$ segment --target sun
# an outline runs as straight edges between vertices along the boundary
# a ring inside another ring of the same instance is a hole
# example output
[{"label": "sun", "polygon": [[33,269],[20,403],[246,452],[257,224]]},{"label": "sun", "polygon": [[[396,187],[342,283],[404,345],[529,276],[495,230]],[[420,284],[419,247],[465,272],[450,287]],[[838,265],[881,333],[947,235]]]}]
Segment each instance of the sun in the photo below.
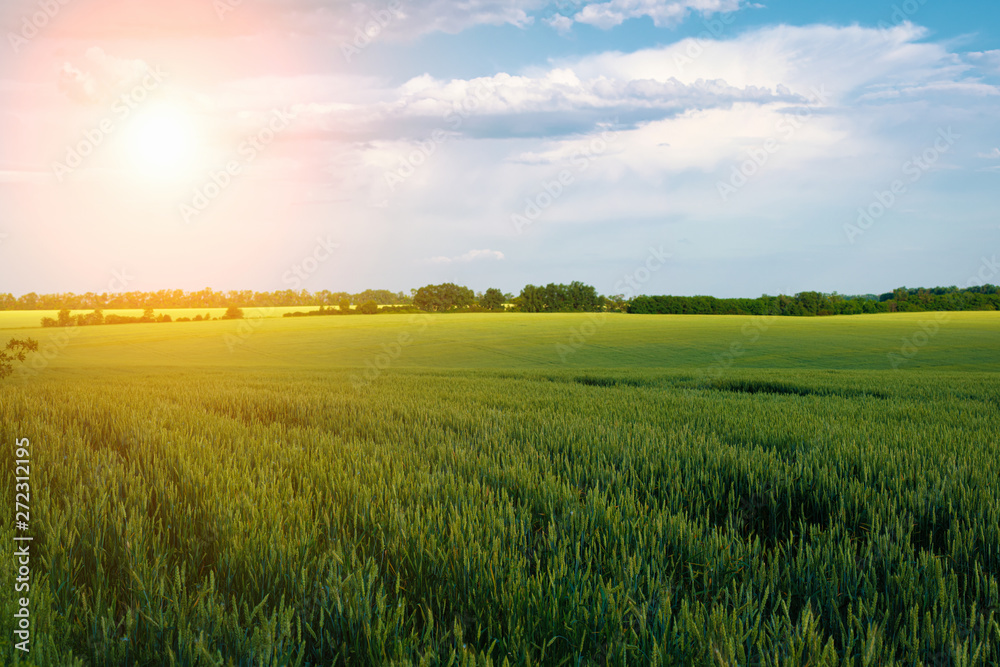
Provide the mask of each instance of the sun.
[{"label": "sun", "polygon": [[130,120],[123,140],[130,167],[157,178],[180,178],[191,171],[198,149],[197,132],[191,117],[180,110],[169,106],[162,106],[138,111]]}]

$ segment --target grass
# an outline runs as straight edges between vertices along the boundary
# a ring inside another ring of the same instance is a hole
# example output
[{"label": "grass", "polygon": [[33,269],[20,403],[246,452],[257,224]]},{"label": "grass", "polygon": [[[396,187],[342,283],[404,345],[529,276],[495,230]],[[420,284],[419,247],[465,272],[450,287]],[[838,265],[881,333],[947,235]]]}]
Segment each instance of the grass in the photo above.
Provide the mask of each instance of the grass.
[{"label": "grass", "polygon": [[[10,314],[0,315],[0,338],[36,334],[52,359],[0,385],[0,441],[32,438],[32,651],[27,662],[12,649],[13,567],[0,567],[0,653],[23,664],[344,665],[366,664],[989,665],[1000,663],[1000,461],[996,449],[1000,420],[1000,317],[995,313],[956,313],[933,328],[926,314],[766,321],[735,317],[548,316],[500,315],[343,317],[93,327],[62,331],[10,329]],[[12,525],[0,526],[0,562],[14,563]],[[909,342],[914,353],[894,371],[890,359]],[[13,455],[0,456],[0,476],[13,477]],[[5,507],[13,508],[13,486],[0,492]]]},{"label": "grass", "polygon": [[[316,369],[363,368],[403,336],[412,338],[392,361],[392,368],[500,369],[570,368],[684,368],[689,369],[768,368],[848,370],[892,368],[890,353],[899,354],[906,341],[922,342],[923,328],[928,323],[938,328],[900,368],[1000,372],[1000,312],[962,312],[945,314],[947,319],[926,313],[816,318],[774,318],[770,320],[737,316],[690,316],[586,315],[478,314],[431,316],[396,315],[308,318],[279,318],[163,324],[115,325],[79,328],[63,346],[58,341],[61,330],[13,331],[23,320],[23,313],[0,313],[0,336],[36,336],[54,357],[45,368],[108,372],[149,368]],[[733,344],[743,346],[733,355]]]}]

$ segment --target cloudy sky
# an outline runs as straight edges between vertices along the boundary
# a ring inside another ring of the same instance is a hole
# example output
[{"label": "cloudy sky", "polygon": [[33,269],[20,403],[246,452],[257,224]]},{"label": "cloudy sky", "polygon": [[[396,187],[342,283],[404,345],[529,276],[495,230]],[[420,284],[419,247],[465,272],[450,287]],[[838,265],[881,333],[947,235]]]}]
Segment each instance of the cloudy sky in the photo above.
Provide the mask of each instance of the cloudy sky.
[{"label": "cloudy sky", "polygon": [[983,264],[1000,252],[1000,5],[930,0],[819,3],[728,0],[370,0],[5,0],[0,10],[0,292],[234,289],[401,290],[444,281],[517,292],[526,283],[586,281],[603,293],[750,295],[808,290],[869,293],[898,287],[1000,282]]}]

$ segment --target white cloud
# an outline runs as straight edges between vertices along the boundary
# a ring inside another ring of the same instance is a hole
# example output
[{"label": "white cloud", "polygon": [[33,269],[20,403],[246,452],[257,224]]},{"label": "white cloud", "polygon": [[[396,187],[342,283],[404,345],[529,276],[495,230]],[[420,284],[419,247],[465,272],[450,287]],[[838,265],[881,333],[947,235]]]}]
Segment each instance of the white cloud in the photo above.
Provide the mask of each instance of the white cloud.
[{"label": "white cloud", "polygon": [[[622,197],[606,197],[608,184],[629,183],[628,208],[641,217],[682,209],[694,216],[706,196],[717,201],[716,182],[771,140],[777,148],[758,178],[739,195],[742,203],[795,196],[781,179],[797,182],[811,196],[824,199],[823,183],[842,196],[850,190],[835,184],[861,181],[865,193],[895,172],[930,128],[952,123],[956,108],[972,111],[996,100],[994,88],[970,77],[970,67],[941,45],[927,42],[924,29],[906,23],[886,30],[849,26],[779,26],[755,30],[727,40],[701,40],[699,56],[679,69],[676,57],[688,55],[691,40],[629,53],[612,52],[552,62],[549,67],[477,78],[443,80],[424,74],[394,88],[380,88],[378,101],[329,96],[301,106],[297,125],[315,132],[324,153],[338,155],[306,170],[338,184],[337,195],[373,206],[447,212],[462,217],[497,208],[499,220],[524,207],[523,199],[568,166],[576,182],[547,216],[578,222],[612,217]],[[582,173],[573,162],[610,128],[616,138]],[[402,168],[414,171],[390,193],[385,176]],[[673,185],[682,182],[701,182],[706,193]],[[460,257],[435,257],[438,264],[474,261]],[[435,130],[444,132],[440,141],[430,139]]]},{"label": "white cloud", "polygon": [[[332,2],[328,0],[257,0],[253,2],[210,2],[184,4],[171,11],[150,11],[145,3],[117,3],[107,11],[93,14],[90,19],[74,22],[74,38],[113,39],[125,32],[171,33],[183,37],[227,38],[277,32],[321,36],[340,48],[354,45],[355,40],[408,42],[430,33],[456,34],[482,25],[526,28],[540,20],[562,32],[568,31],[575,21],[609,29],[633,18],[648,17],[659,27],[673,27],[692,14],[711,15],[756,6],[741,0],[465,0],[360,0],[349,2]],[[25,19],[38,11],[37,0],[5,0],[0,5],[0,26],[13,33],[20,32]],[[217,13],[219,7],[228,7],[219,21]]]},{"label": "white cloud", "polygon": [[450,257],[440,256],[427,260],[431,263],[439,264],[466,263],[477,261],[495,260],[497,261],[504,260],[505,256],[502,252],[485,249],[483,250],[473,250],[456,257]]},{"label": "white cloud", "polygon": [[1000,74],[1000,50],[992,50],[981,52],[971,52],[966,54],[966,58],[977,66],[987,70],[991,70],[993,73]]},{"label": "white cloud", "polygon": [[886,88],[861,95],[858,100],[893,100],[908,97],[921,97],[930,94],[955,95],[967,95],[983,97],[1000,95],[1000,87],[975,81],[939,81],[920,84],[905,84]]},{"label": "white cloud", "polygon": [[1000,159],[1000,148],[995,147],[991,151],[984,153],[978,153],[977,156],[978,158],[989,159]]},{"label": "white cloud", "polygon": [[553,28],[558,32],[565,34],[570,31],[574,22],[570,17],[557,14],[544,20],[544,22]]},{"label": "white cloud", "polygon": [[[827,235],[833,244],[843,241],[842,224],[879,189],[896,178],[916,147],[935,140],[934,129],[955,122],[956,113],[967,119],[956,131],[970,136],[997,97],[970,74],[970,67],[941,45],[927,42],[923,29],[907,24],[884,30],[847,26],[779,26],[751,31],[733,39],[703,41],[700,55],[679,72],[673,56],[686,54],[690,41],[628,53],[613,52],[553,62],[549,68],[474,80],[441,81],[428,76],[411,82],[396,94],[400,114],[438,113],[467,94],[476,81],[491,83],[490,93],[461,127],[464,132],[480,114],[508,124],[538,119],[540,111],[551,109],[566,122],[590,118],[590,124],[576,132],[532,135],[497,134],[446,143],[395,195],[392,205],[431,217],[445,209],[458,218],[474,217],[516,237],[509,216],[518,214],[566,169],[572,178],[557,201],[543,211],[530,229],[532,237],[549,238],[565,225],[584,230],[622,219],[623,201],[632,221],[659,220],[666,230],[676,221],[687,221],[686,233],[704,241],[721,232],[746,241],[748,220],[764,221],[773,236],[819,224],[815,210],[846,219],[833,221]],[[773,147],[751,182],[730,201],[721,200],[716,185],[767,145]],[[415,146],[413,142],[395,140],[365,146],[375,183]],[[579,160],[606,129],[598,123],[648,107],[659,111],[616,127],[607,147],[591,160]],[[910,206],[918,205],[919,190],[934,190],[930,175],[914,188]],[[947,168],[969,168],[957,154],[949,155]],[[584,114],[585,106],[613,112]],[[457,258],[438,258],[441,263],[453,263]],[[759,244],[766,238],[762,233],[752,238]],[[746,95],[755,89],[767,95]]]},{"label": "white cloud", "polygon": [[525,27],[534,21],[528,12],[544,7],[546,3],[538,0],[469,0],[459,3],[448,0],[426,0],[414,2],[404,3],[405,22],[411,30],[415,28],[420,33],[438,31],[449,33],[457,33],[475,25],[501,25],[508,24],[520,27]]},{"label": "white cloud", "polygon": [[401,87],[397,108],[405,108],[409,114],[438,115],[453,109],[455,105],[465,103],[475,114],[502,114],[544,111],[574,112],[581,109],[646,108],[686,108],[729,104],[735,101],[770,101],[780,94],[774,90],[758,86],[734,87],[722,79],[702,80],[686,84],[672,77],[634,78],[601,74],[583,79],[571,68],[556,68],[536,75],[513,75],[505,73],[468,80],[441,81],[426,75],[409,81]]},{"label": "white cloud", "polygon": [[574,62],[574,69],[582,79],[598,75],[635,79],[663,79],[672,77],[689,84],[702,80],[720,79],[737,88],[752,86],[774,89],[779,85],[788,86],[793,92],[805,95],[814,87],[825,87],[837,94],[862,88],[871,84],[899,81],[955,80],[970,67],[955,61],[945,48],[938,44],[917,42],[927,36],[925,29],[909,24],[903,24],[885,31],[857,26],[844,27],[817,25],[800,27],[781,25],[746,32],[733,39],[711,40],[689,38],[661,47],[642,49],[629,53],[607,52],[585,57]]},{"label": "white cloud", "polygon": [[59,74],[59,90],[74,100],[85,103],[98,103],[107,101],[128,84],[136,82],[153,69],[142,60],[120,58],[107,54],[101,47],[92,47],[86,51],[84,63],[79,67],[69,62],[64,63]]},{"label": "white cloud", "polygon": [[[348,39],[357,36],[357,30],[374,32],[377,23],[377,39],[386,38],[404,40],[434,32],[455,34],[479,25],[509,25],[522,28],[532,25],[535,19],[532,14],[548,5],[548,0],[465,0],[461,3],[450,0],[375,0],[347,3],[331,6],[330,0],[259,0],[255,6],[273,5],[272,11],[282,12],[298,31],[323,34],[336,39]],[[247,11],[248,5],[244,4],[238,11]]]},{"label": "white cloud", "polygon": [[671,27],[680,23],[691,13],[695,12],[705,15],[737,11],[741,8],[741,0],[610,0],[606,2],[588,4],[573,17],[576,22],[593,25],[602,29],[608,29],[617,26],[630,18],[649,17],[657,27]]},{"label": "white cloud", "polygon": [[[468,79],[441,80],[425,73],[393,89],[382,88],[380,100],[345,100],[343,95],[302,105],[302,126],[353,140],[426,141],[434,130],[474,137],[563,137],[591,133],[602,123],[616,120],[622,127],[635,127],[681,117],[691,112],[748,105],[771,109],[771,116],[804,107],[820,106],[832,114],[861,102],[868,106],[909,104],[931,99],[946,101],[976,97],[995,97],[1000,89],[969,76],[970,67],[938,44],[922,42],[927,32],[909,23],[883,30],[851,26],[780,26],[756,30],[728,40],[683,40],[674,44],[627,53],[611,52],[553,62],[549,67]],[[742,134],[744,125],[722,123],[713,129],[723,137]]]},{"label": "white cloud", "polygon": [[470,79],[441,80],[425,74],[387,92],[385,101],[367,104],[332,102],[296,106],[301,125],[345,137],[368,140],[405,138],[424,141],[436,130],[473,136],[555,136],[590,132],[602,123],[617,122],[628,125],[660,119],[694,109],[727,107],[737,104],[806,103],[807,96],[796,95],[780,84],[771,88],[752,85],[736,87],[721,79],[701,79],[684,83],[665,70],[630,79],[627,72],[589,71],[585,79],[571,65],[522,74],[499,73],[493,76]]},{"label": "white cloud", "polygon": [[[616,26],[631,18],[650,17],[658,27],[674,27],[692,13],[704,15],[736,11],[748,5],[742,0],[609,0],[602,2],[582,0],[467,0],[460,2],[449,0],[407,0],[400,3],[396,19],[386,22],[383,32],[395,38],[406,38],[433,32],[457,33],[479,25],[510,25],[523,28],[533,24],[537,15],[548,10],[565,11],[567,4],[582,7],[572,17],[556,14],[541,20],[561,32],[567,31],[574,22],[585,23],[606,29]],[[341,36],[355,34],[356,29],[370,23],[377,13],[386,9],[390,4],[381,1],[352,3],[350,13],[330,8],[328,0],[283,0],[282,8],[297,17],[297,23],[304,28],[323,26]],[[269,0],[275,5],[280,0]]]}]

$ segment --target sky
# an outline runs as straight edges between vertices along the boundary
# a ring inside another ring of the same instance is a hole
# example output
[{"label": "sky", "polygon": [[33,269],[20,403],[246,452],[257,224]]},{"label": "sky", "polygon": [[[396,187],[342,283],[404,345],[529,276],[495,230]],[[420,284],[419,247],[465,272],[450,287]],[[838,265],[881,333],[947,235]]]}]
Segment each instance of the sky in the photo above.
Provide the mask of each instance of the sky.
[{"label": "sky", "polygon": [[1000,3],[929,0],[821,3],[727,0],[381,0],[346,2],[311,0],[4,0],[0,13],[0,293],[113,292],[167,289],[398,291],[444,282],[517,293],[525,285],[585,281],[607,295],[665,294],[745,297],[812,290],[845,294],[881,293],[897,287],[1000,284]]}]

